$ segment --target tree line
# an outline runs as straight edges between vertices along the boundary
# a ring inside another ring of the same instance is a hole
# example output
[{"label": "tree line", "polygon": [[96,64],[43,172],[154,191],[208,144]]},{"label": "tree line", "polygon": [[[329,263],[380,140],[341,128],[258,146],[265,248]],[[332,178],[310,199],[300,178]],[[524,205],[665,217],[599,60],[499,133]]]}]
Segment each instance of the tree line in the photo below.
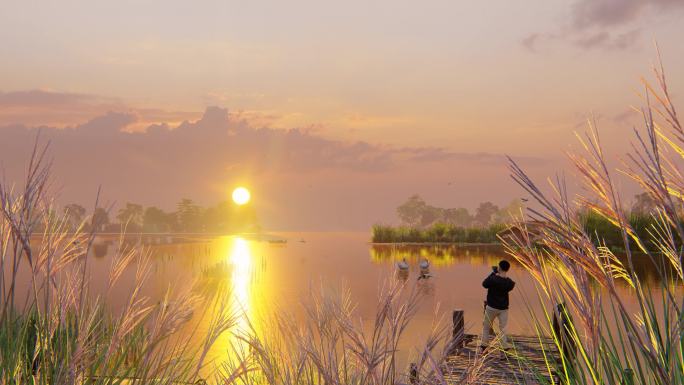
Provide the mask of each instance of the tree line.
[{"label": "tree line", "polygon": [[512,200],[509,204],[502,208],[489,201],[480,203],[472,214],[465,208],[443,208],[437,207],[427,204],[423,198],[418,195],[412,195],[408,200],[397,207],[396,212],[403,225],[418,228],[424,228],[438,223],[443,224],[466,228],[471,227],[485,227],[495,224],[504,223],[508,221],[512,215],[518,214],[523,207],[523,202],[519,199]]},{"label": "tree line", "polygon": [[[520,213],[524,206],[522,200],[515,199],[502,209],[490,202],[484,202],[478,205],[473,214],[464,208],[440,208],[427,204],[419,195],[413,195],[396,209],[402,224],[398,226],[375,225],[372,230],[372,241],[377,243],[394,242],[411,242],[422,243],[426,242],[453,243],[499,243],[498,234],[507,227],[506,223],[510,223],[512,216]],[[586,233],[596,245],[605,245],[618,252],[623,242],[621,229],[603,216],[585,206],[577,211],[578,221]],[[632,205],[623,209],[630,226],[635,233],[647,239],[650,232],[658,225],[656,219],[657,214],[655,201],[647,192],[635,195]],[[648,244],[644,246],[651,250],[658,250],[658,244]],[[682,245],[682,240],[675,236],[675,241],[678,246]],[[684,210],[680,209],[679,217],[684,219]],[[684,226],[684,220],[681,220],[680,226]],[[637,245],[631,245],[635,250]]]},{"label": "tree line", "polygon": [[[140,204],[127,202],[114,213],[110,210],[100,207],[96,208],[89,217],[87,210],[82,205],[75,203],[65,205],[62,210],[66,224],[73,231],[83,225],[86,231],[105,232],[147,232],[154,233],[177,232],[214,232],[257,231],[259,227],[255,211],[252,205],[238,206],[228,201],[223,201],[214,206],[208,207],[202,207],[190,199],[185,198],[177,203],[175,211],[166,211],[155,206],[144,207]],[[59,215],[57,211],[52,215]]]},{"label": "tree line", "polygon": [[[466,228],[471,227],[485,227],[496,224],[509,223],[512,215],[518,216],[524,207],[522,199],[514,199],[502,208],[489,201],[480,203],[472,214],[465,208],[442,208],[430,205],[421,197],[417,194],[411,196],[403,203],[397,207],[396,211],[402,225],[410,227],[426,228],[436,224],[443,224]],[[654,212],[656,204],[648,193],[642,193],[634,196],[632,205],[623,209],[627,213],[643,216],[649,216]]]}]

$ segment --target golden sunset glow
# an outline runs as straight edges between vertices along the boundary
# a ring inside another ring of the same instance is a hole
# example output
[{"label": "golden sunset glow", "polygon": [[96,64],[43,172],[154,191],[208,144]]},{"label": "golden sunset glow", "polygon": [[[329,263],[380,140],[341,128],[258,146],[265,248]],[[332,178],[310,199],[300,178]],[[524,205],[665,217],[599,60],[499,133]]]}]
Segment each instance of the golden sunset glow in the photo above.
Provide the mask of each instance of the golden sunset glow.
[{"label": "golden sunset glow", "polygon": [[243,205],[249,203],[251,196],[249,190],[243,187],[239,187],[235,189],[234,188],[232,195],[233,202],[237,204],[238,205]]},{"label": "golden sunset glow", "polygon": [[[232,267],[231,282],[232,291],[235,296],[237,311],[248,314],[250,305],[250,292],[249,294],[252,266],[252,258],[249,245],[247,241],[241,238],[235,238],[230,251],[229,261]],[[242,319],[245,317],[239,317]]]},{"label": "golden sunset glow", "polygon": [[684,229],[680,207],[684,207],[684,120],[678,117],[684,107],[684,0],[307,1],[42,1],[0,0],[0,205],[0,385],[49,378],[51,383],[104,381],[204,385],[339,384],[378,385],[456,383],[648,383],[684,385]]}]

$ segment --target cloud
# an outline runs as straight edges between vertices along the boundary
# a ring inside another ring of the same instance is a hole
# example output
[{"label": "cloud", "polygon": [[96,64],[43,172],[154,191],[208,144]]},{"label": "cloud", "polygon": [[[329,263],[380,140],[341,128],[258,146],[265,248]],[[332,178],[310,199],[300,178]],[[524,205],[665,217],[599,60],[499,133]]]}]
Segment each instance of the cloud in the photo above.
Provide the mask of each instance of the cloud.
[{"label": "cloud", "polygon": [[634,30],[620,34],[616,36],[612,36],[609,32],[603,31],[583,36],[578,38],[574,41],[575,45],[583,49],[594,49],[598,48],[603,49],[610,49],[621,50],[626,49],[634,45],[640,36],[640,30]]},{"label": "cloud", "polygon": [[[466,153],[449,151],[443,148],[433,148],[404,148],[399,151],[411,154],[408,158],[410,161],[421,162],[455,162],[463,164],[482,166],[498,166],[505,167],[507,163],[507,159],[504,154],[500,154],[481,152]],[[543,159],[529,156],[516,156],[516,160],[530,164],[543,161]]]},{"label": "cloud", "polygon": [[531,52],[536,52],[536,45],[538,42],[541,36],[541,34],[537,33],[532,33],[523,39],[521,42],[522,45]]},{"label": "cloud", "polygon": [[0,92],[0,124],[24,123],[34,125],[50,124],[61,125],[83,121],[110,110],[121,109],[123,104],[115,99],[85,94],[61,92],[50,90],[25,90],[27,91]]},{"label": "cloud", "polygon": [[647,13],[660,14],[679,8],[680,9],[684,8],[684,3],[680,0],[580,0],[572,5],[572,26],[578,30],[585,30],[589,28],[603,28],[623,25],[636,21]]},{"label": "cloud", "polygon": [[577,0],[571,5],[566,24],[555,31],[541,32],[533,32],[521,40],[521,45],[530,52],[537,52],[541,44],[553,41],[564,41],[584,50],[600,49],[623,50],[636,46],[641,36],[641,24],[646,20],[658,17],[670,17],[684,10],[684,1],[678,0]]},{"label": "cloud", "polygon": [[[274,171],[301,172],[317,169],[346,169],[367,172],[385,171],[403,162],[429,162],[450,159],[477,162],[489,162],[494,159],[502,159],[500,155],[481,153],[474,154],[456,153],[440,148],[396,148],[359,141],[351,142],[328,139],[300,129],[274,129],[266,127],[255,128],[240,114],[229,114],[227,109],[209,106],[198,121],[186,121],[175,127],[165,123],[149,125],[142,131],[130,132],[127,128],[138,123],[138,115],[126,112],[110,112],[92,119],[85,123],[68,128],[41,127],[42,135],[46,136],[61,153],[80,154],[86,159],[90,148],[97,153],[97,157],[135,169],[137,164],[127,164],[126,153],[134,159],[146,158],[155,165],[170,164],[174,170],[185,169],[191,170],[208,165],[221,165],[226,168],[245,166],[256,172]],[[0,128],[0,132],[7,141],[26,141],[37,132],[38,128],[13,125]],[[166,154],[193,154],[189,157],[181,156],[170,157]]]},{"label": "cloud", "polygon": [[616,114],[611,117],[614,122],[620,125],[624,125],[635,126],[640,120],[640,115],[633,109],[630,108]]},{"label": "cloud", "polygon": [[128,126],[132,130],[141,129],[154,122],[164,121],[177,123],[190,118],[196,118],[198,114],[181,111],[167,111],[159,109],[133,107],[119,99],[115,98],[89,94],[40,89],[6,92],[0,91],[0,125],[21,124],[34,126],[43,125],[61,127],[73,126],[90,119],[112,112],[126,113],[136,115],[136,125]]},{"label": "cloud", "polygon": [[[47,90],[25,90],[27,91],[4,92],[0,92],[0,106],[4,107],[29,106],[33,107],[49,105],[58,106],[62,106],[74,104],[79,105],[89,104],[95,101],[108,101],[104,98],[91,95],[72,93],[66,93]],[[110,102],[113,100],[107,100]]]},{"label": "cloud", "polygon": [[[454,189],[446,190],[446,180],[460,179],[463,184],[459,205],[475,204],[483,199],[508,201],[510,197],[503,191],[515,191],[514,185],[492,191],[486,185],[509,183],[503,158],[500,154],[454,152],[444,148],[397,147],[358,141],[354,142],[324,138],[314,132],[298,129],[279,129],[255,126],[241,113],[229,113],[225,108],[209,107],[197,120],[187,120],[179,124],[162,121],[132,132],[129,128],[140,124],[140,116],[134,111],[111,111],[90,119],[84,123],[65,127],[44,126],[40,127],[18,124],[0,126],[0,165],[8,180],[21,180],[25,161],[39,130],[42,140],[49,141],[55,166],[54,174],[62,202],[90,202],[98,185],[102,186],[107,201],[130,201],[171,209],[181,197],[190,197],[203,204],[214,204],[225,197],[232,184],[243,183],[253,187],[258,200],[265,227],[284,229],[362,229],[379,220],[391,220],[397,204],[415,192],[443,199],[455,199]],[[532,159],[523,159],[532,165],[548,163]]]}]

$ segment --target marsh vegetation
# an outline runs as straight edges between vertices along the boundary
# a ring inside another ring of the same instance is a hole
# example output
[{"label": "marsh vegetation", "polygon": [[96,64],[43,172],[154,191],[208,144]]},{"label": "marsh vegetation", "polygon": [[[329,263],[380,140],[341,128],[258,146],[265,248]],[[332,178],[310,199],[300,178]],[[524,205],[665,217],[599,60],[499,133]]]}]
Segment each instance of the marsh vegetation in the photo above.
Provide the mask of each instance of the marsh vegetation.
[{"label": "marsh vegetation", "polygon": [[[116,247],[105,279],[98,283],[89,273],[96,226],[95,215],[85,216],[75,227],[66,216],[57,215],[49,189],[50,164],[45,162],[45,151],[37,145],[21,189],[0,185],[0,232],[2,312],[0,316],[0,382],[7,384],[39,384],[194,383],[200,379],[223,384],[399,384],[408,382],[407,369],[398,359],[400,342],[415,318],[422,293],[412,285],[392,280],[382,287],[369,324],[360,322],[350,291],[313,290],[302,317],[291,316],[289,309],[274,309],[260,327],[245,315],[241,295],[217,279],[211,290],[193,283],[169,291],[155,302],[143,290],[151,273],[149,249],[137,244]],[[684,277],[680,241],[684,236],[680,208],[684,200],[684,179],[678,170],[684,159],[684,131],[668,94],[661,67],[655,70],[660,89],[645,83],[644,130],[636,132],[635,148],[622,172],[637,182],[654,204],[648,218],[635,221],[626,214],[613,170],[608,169],[598,130],[593,125],[582,140],[587,153],[570,156],[589,194],[577,200],[569,198],[562,180],[548,194],[511,160],[512,176],[536,203],[512,222],[522,230],[501,241],[507,251],[534,281],[541,315],[530,313],[528,320],[538,334],[552,336],[562,354],[559,361],[548,358],[544,366],[565,384],[684,384]],[[422,384],[445,384],[444,357],[449,347],[449,331],[437,321],[426,332],[425,343],[416,348],[417,376]],[[588,223],[611,223],[615,244],[621,244],[624,258],[618,258],[601,236],[608,230],[592,231]],[[555,333],[552,314],[561,301],[572,321],[564,326],[568,340]],[[209,353],[220,337],[230,335],[226,356],[208,371]],[[487,355],[474,357],[470,371],[454,382],[476,382],[479,373],[487,369]],[[659,279],[645,282],[637,273],[636,253],[650,262]],[[115,289],[125,275],[133,282],[125,293]],[[217,264],[214,276],[209,268],[204,275],[222,277],[228,273]],[[124,305],[117,308],[109,306],[114,293]],[[96,283],[105,286],[103,294],[92,290]],[[532,234],[525,224],[538,223]],[[429,236],[444,237],[447,229]],[[38,243],[35,231],[41,229]]]},{"label": "marsh vegetation", "polygon": [[441,223],[436,223],[425,228],[402,226],[397,227],[381,225],[375,225],[372,229],[372,242],[377,243],[456,243],[479,244],[486,244],[499,243],[498,233],[506,229],[506,225],[498,223],[489,225],[485,227],[463,227]]},{"label": "marsh vegetation", "polygon": [[[124,204],[114,213],[113,207],[96,207],[90,215],[85,207],[77,203],[70,203],[61,208],[52,207],[49,215],[56,217],[64,217],[66,229],[74,231],[84,224],[83,231],[101,232],[118,234],[127,233],[227,233],[246,231],[257,231],[260,227],[253,207],[248,205],[244,206],[239,206],[227,201],[223,201],[213,207],[204,207],[198,204],[191,199],[183,198],[176,204],[176,210],[167,211],[155,206],[144,207],[140,204],[128,202]],[[35,233],[42,233],[45,229],[43,223],[37,223]],[[84,222],[87,217],[92,220]]]},{"label": "marsh vegetation", "polygon": [[[539,223],[534,235],[526,231],[505,241],[506,249],[535,279],[539,288],[539,300],[545,303],[565,303],[569,314],[575,320],[564,328],[571,337],[564,341],[553,331],[552,316],[554,309],[547,305],[546,317],[532,319],[540,332],[549,333],[555,337],[557,345],[567,347],[557,368],[563,382],[575,384],[615,384],[619,383],[664,384],[684,384],[684,307],[681,239],[684,235],[681,218],[681,210],[684,194],[684,180],[678,171],[684,159],[684,130],[670,97],[662,67],[654,67],[657,86],[643,81],[645,107],[639,110],[644,123],[642,130],[635,130],[634,145],[619,173],[609,168],[596,123],[590,120],[588,132],[579,138],[586,153],[569,155],[586,194],[572,199],[568,194],[565,181],[558,179],[551,187],[552,194],[547,194],[512,160],[510,166],[513,177],[539,206],[516,223],[524,231],[526,222]],[[616,187],[620,174],[636,182],[652,203],[652,211],[648,220],[630,218],[625,212],[621,193]],[[620,244],[625,258],[620,260],[603,241],[602,235],[609,230],[587,232],[586,209],[591,212],[589,222],[600,218],[601,223],[609,222],[616,237],[612,242]],[[655,288],[640,279],[635,270],[635,258],[646,258],[653,264],[661,278]],[[626,302],[635,298],[639,304],[636,310],[627,309]],[[620,284],[630,287],[626,293],[617,289]]]}]

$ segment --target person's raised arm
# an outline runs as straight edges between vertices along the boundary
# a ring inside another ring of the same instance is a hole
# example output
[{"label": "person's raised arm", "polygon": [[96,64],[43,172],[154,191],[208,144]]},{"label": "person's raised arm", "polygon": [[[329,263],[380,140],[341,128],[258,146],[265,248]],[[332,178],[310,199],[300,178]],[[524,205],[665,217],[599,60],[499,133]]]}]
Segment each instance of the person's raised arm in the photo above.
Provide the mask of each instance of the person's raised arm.
[{"label": "person's raised arm", "polygon": [[492,272],[483,282],[482,285],[483,287],[489,289],[493,284],[493,278],[495,274],[495,273]]}]

